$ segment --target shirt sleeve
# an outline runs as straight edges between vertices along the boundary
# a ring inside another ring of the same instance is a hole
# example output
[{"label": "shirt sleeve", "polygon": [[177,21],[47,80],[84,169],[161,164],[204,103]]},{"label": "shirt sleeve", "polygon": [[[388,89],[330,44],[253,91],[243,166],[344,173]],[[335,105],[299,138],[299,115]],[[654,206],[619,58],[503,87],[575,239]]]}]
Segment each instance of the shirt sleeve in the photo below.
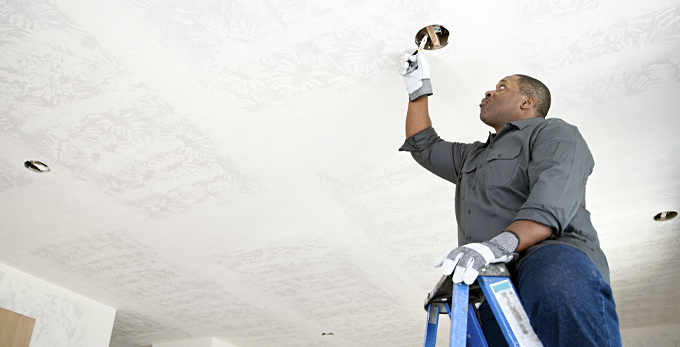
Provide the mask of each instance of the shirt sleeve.
[{"label": "shirt sleeve", "polygon": [[574,216],[580,206],[585,206],[585,187],[587,179],[593,169],[594,161],[585,141],[576,128],[561,121],[557,121],[546,126],[538,132],[533,142],[528,170],[530,185],[530,193],[527,200],[519,210],[515,220],[530,220],[538,222],[553,228],[555,236],[560,236]]},{"label": "shirt sleeve", "polygon": [[406,139],[399,151],[408,151],[419,164],[434,174],[455,184],[459,183],[461,169],[466,156],[470,152],[471,145],[467,144],[448,142],[441,139],[432,127],[428,127],[420,132]]}]

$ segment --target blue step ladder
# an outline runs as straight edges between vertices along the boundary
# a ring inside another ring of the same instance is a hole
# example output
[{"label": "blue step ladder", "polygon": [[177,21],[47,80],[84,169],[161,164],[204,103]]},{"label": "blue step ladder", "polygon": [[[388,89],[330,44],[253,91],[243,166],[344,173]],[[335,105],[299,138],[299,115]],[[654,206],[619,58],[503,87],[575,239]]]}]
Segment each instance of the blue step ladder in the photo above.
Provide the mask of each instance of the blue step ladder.
[{"label": "blue step ladder", "polygon": [[439,314],[448,314],[451,320],[449,347],[489,347],[483,334],[476,314],[475,305],[480,304],[485,300],[489,302],[492,311],[509,346],[538,347],[543,346],[529,323],[528,317],[518,297],[505,264],[501,263],[489,265],[482,269],[478,278],[472,285],[454,284],[450,276],[443,276],[428,296],[425,302],[425,308],[428,313],[424,347],[435,347]]}]

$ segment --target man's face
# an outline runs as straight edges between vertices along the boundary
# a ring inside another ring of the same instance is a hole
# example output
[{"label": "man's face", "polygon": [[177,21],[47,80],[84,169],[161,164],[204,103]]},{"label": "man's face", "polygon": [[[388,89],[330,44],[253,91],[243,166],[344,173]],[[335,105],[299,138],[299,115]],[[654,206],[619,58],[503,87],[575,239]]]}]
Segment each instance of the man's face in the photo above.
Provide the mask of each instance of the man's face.
[{"label": "man's face", "polygon": [[521,106],[526,97],[521,94],[519,88],[519,77],[513,75],[503,78],[496,86],[495,90],[486,91],[485,97],[480,104],[480,119],[486,124],[494,128],[499,132],[505,123],[517,120],[519,115]]}]

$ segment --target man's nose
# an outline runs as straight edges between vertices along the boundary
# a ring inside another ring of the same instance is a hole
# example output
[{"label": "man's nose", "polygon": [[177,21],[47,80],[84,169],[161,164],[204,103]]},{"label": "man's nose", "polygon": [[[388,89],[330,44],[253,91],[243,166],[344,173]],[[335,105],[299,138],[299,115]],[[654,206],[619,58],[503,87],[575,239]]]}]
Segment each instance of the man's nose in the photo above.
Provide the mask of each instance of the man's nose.
[{"label": "man's nose", "polygon": [[487,91],[485,95],[487,97],[485,98],[490,98],[494,96],[495,93],[492,91]]}]

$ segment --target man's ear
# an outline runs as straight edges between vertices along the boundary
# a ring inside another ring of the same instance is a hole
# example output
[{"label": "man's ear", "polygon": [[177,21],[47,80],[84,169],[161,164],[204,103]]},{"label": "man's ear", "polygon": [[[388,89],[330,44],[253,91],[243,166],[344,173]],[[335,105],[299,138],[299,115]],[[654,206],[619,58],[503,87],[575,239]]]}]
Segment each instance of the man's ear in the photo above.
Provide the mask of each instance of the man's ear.
[{"label": "man's ear", "polygon": [[526,110],[532,108],[535,104],[535,99],[527,96],[525,96],[524,99],[521,104],[520,107],[522,110]]}]

